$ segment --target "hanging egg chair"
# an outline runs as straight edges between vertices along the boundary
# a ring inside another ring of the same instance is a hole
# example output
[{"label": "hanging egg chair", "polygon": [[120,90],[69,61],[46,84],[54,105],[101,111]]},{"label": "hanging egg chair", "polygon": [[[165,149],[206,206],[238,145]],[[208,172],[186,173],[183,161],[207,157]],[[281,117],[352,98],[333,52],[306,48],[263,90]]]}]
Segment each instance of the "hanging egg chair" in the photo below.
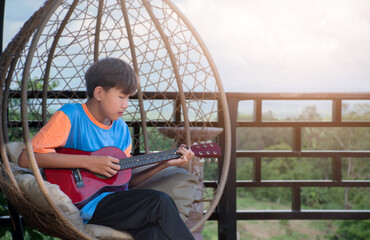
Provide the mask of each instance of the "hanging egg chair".
[{"label": "hanging egg chair", "polygon": [[[133,137],[133,155],[138,154],[168,150],[182,142],[189,146],[200,141],[216,140],[218,134],[222,132],[224,140],[222,164],[214,191],[203,195],[197,202],[205,201],[204,213],[192,227],[192,231],[198,229],[210,216],[215,209],[221,197],[226,181],[229,166],[231,146],[230,123],[226,97],[215,65],[205,45],[191,24],[174,4],[168,0],[48,0],[23,26],[1,55],[1,123],[1,188],[8,200],[19,212],[27,223],[45,233],[66,239],[90,239],[94,237],[75,226],[57,204],[41,174],[36,162],[30,142],[32,137],[64,103],[86,101],[84,74],[89,66],[100,58],[113,57],[122,59],[130,64],[136,73],[139,83],[136,95],[130,99],[130,106],[123,117],[129,126]],[[33,175],[41,192],[52,210],[45,212],[30,202],[29,198],[19,186],[8,158],[10,153],[4,145],[21,139],[25,144]],[[188,170],[192,172],[191,165]]]}]

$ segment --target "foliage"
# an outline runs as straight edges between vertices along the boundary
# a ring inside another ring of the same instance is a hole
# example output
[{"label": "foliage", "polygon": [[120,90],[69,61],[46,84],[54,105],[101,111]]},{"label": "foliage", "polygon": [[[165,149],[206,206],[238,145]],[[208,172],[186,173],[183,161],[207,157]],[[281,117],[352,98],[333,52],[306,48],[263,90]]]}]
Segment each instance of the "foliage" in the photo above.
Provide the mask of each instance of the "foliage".
[{"label": "foliage", "polygon": [[[21,121],[21,100],[17,98],[10,98],[8,105],[9,112],[8,121]],[[27,116],[29,121],[40,120],[41,118],[41,114],[40,109],[39,105],[41,104],[40,100],[35,98],[34,99],[28,98],[27,101],[27,106],[31,106],[36,109],[27,109],[29,114]],[[22,128],[18,127],[11,127],[7,130],[9,131],[8,136],[10,142],[17,141],[23,141],[22,132]],[[42,77],[38,78],[34,77],[28,81],[27,89],[36,91],[37,90],[43,90],[43,84],[44,78]],[[59,84],[58,80],[54,80],[49,83],[48,89],[51,90],[57,88]],[[21,88],[20,83],[16,83],[14,89],[20,90]],[[36,131],[35,129],[31,129],[32,133]],[[39,107],[37,110],[35,106]]]},{"label": "foliage", "polygon": [[[32,229],[29,227],[24,227],[24,239],[27,240],[59,240],[59,238],[48,236],[45,235],[34,229]],[[12,236],[10,230],[7,228],[2,228],[0,229],[1,233],[0,236],[0,240],[12,240]]]},{"label": "foliage", "polygon": [[[296,158],[290,157],[278,157],[274,158],[262,158],[262,180],[327,180],[331,179],[331,159]],[[361,150],[370,149],[370,129],[366,128],[303,128],[302,139],[304,139],[302,147],[304,149],[323,150],[327,149],[334,150]],[[370,197],[369,193],[360,188],[353,188],[345,190],[345,188],[302,188],[301,198],[303,207],[316,209],[343,208],[368,209],[370,204],[368,200]],[[291,150],[292,146],[291,139],[292,131],[282,128],[260,128],[250,129],[242,128],[238,129],[237,142],[238,149],[259,150],[271,150],[278,151]],[[354,159],[342,159],[343,173],[343,178],[350,179],[368,179],[370,170],[370,166],[368,160]],[[283,203],[290,203],[290,188],[254,188],[252,189],[243,189],[237,192],[250,191],[257,200],[281,201]],[[253,166],[251,160],[242,159],[238,159],[237,172],[238,179],[251,180]],[[311,120],[319,121],[324,118],[318,114],[315,106],[307,106],[296,119],[289,119],[294,121]],[[351,112],[352,116],[352,120],[363,120],[363,115],[370,113],[370,104],[361,104],[361,115]],[[276,120],[272,112],[268,112],[263,119]]]},{"label": "foliage", "polygon": [[347,221],[342,221],[339,225],[337,233],[333,236],[332,235],[331,240],[365,240],[369,239],[370,233],[370,220],[363,220],[359,221],[353,220],[345,220]]},{"label": "foliage", "polygon": [[[276,157],[276,158],[262,158],[262,180],[331,180],[331,159]],[[370,129],[353,127],[341,128],[302,128],[302,149],[307,150],[365,150],[370,149]],[[342,188],[306,187],[301,189],[302,209],[370,209],[370,192],[363,188]],[[237,149],[250,150],[272,150],[277,151],[292,150],[292,130],[285,128],[239,128],[237,132]],[[239,198],[253,198],[257,201],[264,202],[273,202],[283,204],[290,204],[291,192],[289,188],[256,188],[246,189],[240,188],[237,192]],[[338,228],[338,232],[326,236],[332,239],[364,239],[369,235],[369,221],[342,221]],[[369,179],[370,165],[368,159],[354,158],[342,158],[342,171],[343,179],[355,180],[360,179]],[[354,121],[369,121],[370,104],[357,104],[350,111],[348,106],[343,103],[343,119]],[[253,160],[244,158],[237,160],[237,179],[252,180]],[[317,113],[315,106],[307,106],[297,118],[285,120],[303,121],[305,120],[320,121],[325,118]],[[278,121],[271,111],[263,116],[263,120]],[[292,239],[306,239],[304,235],[295,235]],[[288,232],[282,239],[290,239]],[[241,115],[240,119],[251,119]],[[278,235],[274,239],[280,239]]]}]

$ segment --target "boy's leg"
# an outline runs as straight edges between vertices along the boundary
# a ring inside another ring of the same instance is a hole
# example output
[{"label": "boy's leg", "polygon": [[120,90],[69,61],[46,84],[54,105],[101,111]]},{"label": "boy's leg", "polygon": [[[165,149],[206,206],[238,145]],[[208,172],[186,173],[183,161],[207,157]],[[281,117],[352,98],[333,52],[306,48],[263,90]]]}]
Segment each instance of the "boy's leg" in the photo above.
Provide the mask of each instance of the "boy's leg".
[{"label": "boy's leg", "polygon": [[[165,193],[153,190],[143,189],[135,189],[126,191],[114,193],[107,196],[100,201],[92,218],[89,223],[97,224],[111,227],[117,229],[132,232],[133,234],[141,232],[140,230],[150,226],[157,226],[168,239],[184,240],[190,239],[194,239],[192,235],[180,217],[176,206],[172,199]],[[144,233],[151,231],[148,228]],[[137,238],[139,236],[133,236]]]},{"label": "boy's leg", "polygon": [[141,229],[131,230],[127,231],[137,240],[140,239],[161,240],[169,240],[169,238],[163,234],[162,230],[157,226],[151,224],[151,225],[146,226]]}]

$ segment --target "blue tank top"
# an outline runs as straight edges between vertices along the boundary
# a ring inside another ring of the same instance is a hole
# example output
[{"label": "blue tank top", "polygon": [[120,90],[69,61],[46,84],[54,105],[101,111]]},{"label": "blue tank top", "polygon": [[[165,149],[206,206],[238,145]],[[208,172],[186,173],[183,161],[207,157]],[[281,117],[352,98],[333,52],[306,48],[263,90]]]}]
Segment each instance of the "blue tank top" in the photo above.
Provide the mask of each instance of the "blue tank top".
[{"label": "blue tank top", "polygon": [[[59,110],[65,113],[69,118],[71,125],[71,129],[66,143],[64,147],[76,149],[84,151],[92,152],[108,146],[113,146],[125,151],[131,144],[131,138],[128,126],[121,118],[113,122],[111,126],[106,128],[103,128],[94,123],[94,119],[90,119],[81,104],[75,103],[70,103],[61,107]],[[104,192],[90,201],[80,209],[80,214],[85,224],[90,220],[100,200],[113,192]],[[128,184],[122,188],[124,189],[128,189]]]}]

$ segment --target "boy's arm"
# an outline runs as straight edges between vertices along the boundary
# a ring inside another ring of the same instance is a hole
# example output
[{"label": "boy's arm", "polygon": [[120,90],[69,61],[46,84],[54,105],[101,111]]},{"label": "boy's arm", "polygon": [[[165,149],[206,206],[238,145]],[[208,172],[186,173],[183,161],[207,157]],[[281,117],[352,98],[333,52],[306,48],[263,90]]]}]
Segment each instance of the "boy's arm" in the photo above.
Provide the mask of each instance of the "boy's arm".
[{"label": "boy's arm", "polygon": [[177,152],[183,155],[180,158],[172,160],[162,163],[156,165],[150,168],[136,174],[132,176],[132,177],[129,183],[130,187],[134,187],[139,184],[141,183],[155,174],[164,169],[171,166],[186,166],[189,161],[193,158],[194,154],[190,149],[186,149],[183,144]]},{"label": "boy's arm", "polygon": [[[64,146],[68,138],[71,125],[68,116],[59,110],[53,115],[45,126],[36,134],[32,140],[32,145],[38,166],[42,168],[84,168],[96,173],[101,174],[105,176],[110,177],[116,174],[119,167],[113,163],[119,163],[118,159],[108,156],[98,156],[76,155],[72,155],[56,153],[55,149]],[[27,154],[24,149],[19,157],[18,164],[22,167],[29,167]]]},{"label": "boy's arm", "polygon": [[[84,168],[90,171],[101,174],[108,177],[111,177],[116,174],[120,167],[114,163],[119,163],[119,160],[110,156],[81,155],[62,154],[54,152],[48,153],[34,153],[37,162],[39,167],[44,168]],[[24,149],[19,157],[19,166],[29,168],[27,153]]]}]

